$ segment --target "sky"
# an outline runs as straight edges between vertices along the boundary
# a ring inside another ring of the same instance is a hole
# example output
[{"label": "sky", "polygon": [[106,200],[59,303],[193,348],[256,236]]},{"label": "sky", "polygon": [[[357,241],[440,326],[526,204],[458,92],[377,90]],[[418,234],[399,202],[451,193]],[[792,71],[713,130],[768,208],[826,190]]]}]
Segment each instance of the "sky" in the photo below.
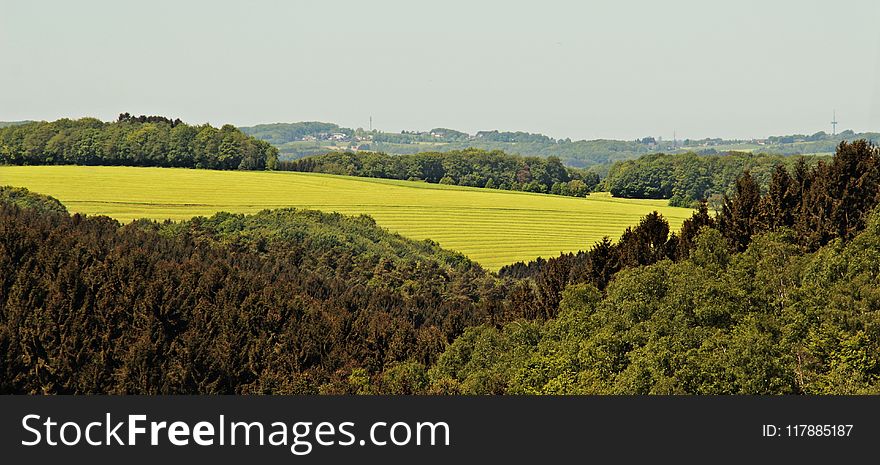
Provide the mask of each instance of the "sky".
[{"label": "sky", "polygon": [[0,121],[92,116],[111,121],[121,112],[165,115],[193,123],[248,125],[273,122],[328,121],[347,127],[369,127],[393,132],[448,127],[472,133],[487,129],[518,130],[574,139],[658,137],[699,138],[707,137],[750,138],[831,130],[832,111],[836,110],[839,130],[880,131],[880,3],[874,0],[590,1],[445,0],[441,2],[382,0],[130,1],[126,0],[30,1],[0,0]]}]

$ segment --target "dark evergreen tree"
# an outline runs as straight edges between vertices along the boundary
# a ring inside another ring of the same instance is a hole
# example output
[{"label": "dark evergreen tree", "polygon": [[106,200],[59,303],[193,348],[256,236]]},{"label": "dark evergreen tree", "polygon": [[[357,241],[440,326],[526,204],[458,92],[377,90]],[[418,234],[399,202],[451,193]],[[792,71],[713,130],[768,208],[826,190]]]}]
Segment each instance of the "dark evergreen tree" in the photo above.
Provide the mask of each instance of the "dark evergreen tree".
[{"label": "dark evergreen tree", "polygon": [[604,237],[601,241],[595,244],[590,250],[588,256],[588,261],[589,265],[588,270],[589,282],[594,285],[600,290],[605,288],[615,273],[620,270],[620,260],[618,255],[617,246],[612,243],[608,237]]},{"label": "dark evergreen tree", "polygon": [[617,247],[621,266],[626,267],[631,267],[651,264],[666,258],[671,258],[669,248],[669,223],[656,211],[645,216],[635,228],[628,228],[623,234]]},{"label": "dark evergreen tree", "polygon": [[725,196],[720,217],[718,223],[721,232],[731,245],[733,249],[740,252],[745,250],[750,242],[752,235],[760,230],[760,211],[761,195],[759,186],[750,172],[746,171],[737,179],[735,193],[732,198]]},{"label": "dark evergreen tree", "polygon": [[683,222],[680,232],[675,255],[677,259],[684,259],[688,258],[695,245],[695,239],[699,234],[703,227],[715,228],[715,219],[709,215],[708,208],[708,204],[705,200],[699,203],[697,211],[688,219]]},{"label": "dark evergreen tree", "polygon": [[880,185],[880,169],[878,148],[863,140],[850,143],[843,142],[838,147],[836,154],[830,163],[820,163],[806,179],[801,188],[804,192],[795,226],[803,245],[813,250],[836,238],[849,238],[863,228],[868,214],[878,201],[878,185]]},{"label": "dark evergreen tree", "polygon": [[799,189],[785,168],[778,164],[775,170],[767,193],[763,198],[761,204],[761,229],[772,230],[781,227],[793,227],[798,203]]}]

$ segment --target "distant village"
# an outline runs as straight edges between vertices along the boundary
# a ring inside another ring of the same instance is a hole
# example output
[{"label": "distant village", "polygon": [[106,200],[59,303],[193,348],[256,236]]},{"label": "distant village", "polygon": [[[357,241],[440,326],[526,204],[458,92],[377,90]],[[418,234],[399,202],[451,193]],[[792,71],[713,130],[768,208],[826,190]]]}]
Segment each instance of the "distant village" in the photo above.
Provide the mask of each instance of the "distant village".
[{"label": "distant village", "polygon": [[[427,131],[402,131],[398,133],[391,133],[376,131],[366,131],[362,129],[353,130],[339,127],[337,131],[325,131],[304,135],[294,140],[305,142],[329,142],[337,146],[348,144],[347,149],[355,151],[364,150],[370,150],[371,144],[377,142],[381,143],[458,142],[484,139],[497,140],[500,134],[519,134],[533,138],[538,138],[542,141],[556,142],[547,136],[524,133],[500,133],[496,131],[481,131],[474,135],[448,129],[438,128]],[[516,136],[508,136],[507,139],[516,139]],[[507,142],[516,142],[516,140],[503,140]]]},{"label": "distant village", "polygon": [[710,154],[734,151],[766,150],[784,154],[811,153],[827,153],[837,142],[859,136],[872,141],[880,139],[880,133],[856,134],[850,130],[839,132],[820,131],[810,135],[798,134],[746,139],[733,139],[715,138],[691,139],[667,138],[651,136],[630,140],[615,140],[607,139],[587,140],[555,139],[543,134],[518,131],[480,131],[473,134],[446,128],[436,128],[426,131],[412,131],[388,132],[372,129],[342,127],[334,123],[318,122],[265,124],[242,129],[247,133],[274,144],[288,157],[297,158],[327,151],[375,151],[391,153],[412,153],[416,151],[444,150],[444,145],[453,148],[475,147],[504,150],[512,153],[556,155],[577,167],[578,160],[593,156],[606,159],[616,158],[624,154],[689,151],[701,154]]},{"label": "distant village", "polygon": [[[831,134],[822,131],[809,135],[798,134],[794,135],[776,136],[772,136],[765,138],[743,139],[733,139],[709,138],[696,140],[692,139],[677,140],[673,139],[671,143],[674,147],[706,147],[725,146],[735,144],[751,144],[761,146],[780,144],[786,144],[815,142],[831,140],[843,139],[855,136],[855,132],[851,130],[846,130],[839,133]],[[662,137],[646,137],[636,141],[651,148],[658,148],[669,145],[669,141],[664,142]]]},{"label": "distant village", "polygon": [[[310,142],[321,142],[350,143],[352,149],[365,150],[359,146],[375,142],[400,142],[404,143],[423,142],[456,142],[472,140],[489,140],[503,142],[537,142],[558,143],[571,142],[571,139],[557,140],[540,134],[520,133],[507,133],[495,131],[480,131],[473,135],[453,130],[439,129],[428,131],[402,131],[398,133],[388,133],[376,131],[352,130],[343,128],[336,132],[320,132],[302,136],[296,140]],[[834,138],[843,138],[856,135],[851,129],[834,135],[821,131],[811,135],[799,135],[771,136],[766,138],[744,139],[726,139],[718,138],[671,140],[665,140],[661,137],[645,137],[635,141],[651,147],[663,147],[673,144],[686,147],[709,147],[736,144],[747,144],[764,145],[822,141]]]}]

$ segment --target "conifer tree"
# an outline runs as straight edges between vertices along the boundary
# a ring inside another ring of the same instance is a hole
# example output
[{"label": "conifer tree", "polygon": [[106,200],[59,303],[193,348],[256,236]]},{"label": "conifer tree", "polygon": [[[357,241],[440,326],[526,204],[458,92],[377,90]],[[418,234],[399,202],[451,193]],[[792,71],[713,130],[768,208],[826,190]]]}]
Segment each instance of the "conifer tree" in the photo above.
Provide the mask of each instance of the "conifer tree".
[{"label": "conifer tree", "polygon": [[759,231],[759,218],[761,198],[760,189],[756,181],[749,171],[745,171],[737,180],[734,197],[731,198],[725,195],[723,202],[722,210],[719,220],[719,229],[735,251],[744,251],[750,242],[752,235]]}]

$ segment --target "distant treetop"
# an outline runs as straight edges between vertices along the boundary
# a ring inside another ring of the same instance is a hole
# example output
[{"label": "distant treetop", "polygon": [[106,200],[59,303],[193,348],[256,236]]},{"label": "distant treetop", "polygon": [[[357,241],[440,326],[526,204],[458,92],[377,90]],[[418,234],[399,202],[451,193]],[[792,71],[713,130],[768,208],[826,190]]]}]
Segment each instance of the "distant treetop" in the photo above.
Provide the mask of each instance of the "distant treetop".
[{"label": "distant treetop", "polygon": [[161,116],[145,116],[147,115],[133,116],[127,112],[125,113],[120,113],[116,122],[125,122],[148,123],[166,123],[174,127],[183,123],[179,118],[173,120],[169,118]]}]

